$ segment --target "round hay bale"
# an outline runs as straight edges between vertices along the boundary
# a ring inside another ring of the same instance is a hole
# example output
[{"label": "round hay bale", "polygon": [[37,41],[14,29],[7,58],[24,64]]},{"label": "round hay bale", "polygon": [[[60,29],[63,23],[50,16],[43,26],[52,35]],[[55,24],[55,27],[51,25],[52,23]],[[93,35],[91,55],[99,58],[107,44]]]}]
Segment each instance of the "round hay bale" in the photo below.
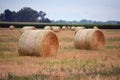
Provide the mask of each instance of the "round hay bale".
[{"label": "round hay bale", "polygon": [[11,30],[14,30],[15,28],[16,27],[12,25],[8,28]]},{"label": "round hay bale", "polygon": [[73,31],[75,31],[75,26],[72,26],[71,29]]},{"label": "round hay bale", "polygon": [[77,32],[78,31],[81,29],[85,29],[85,27],[83,26],[79,27],[76,27],[75,30],[75,35]]},{"label": "round hay bale", "polygon": [[53,26],[52,29],[54,32],[60,32],[61,30],[62,29],[58,26]]},{"label": "round hay bale", "polygon": [[28,56],[39,56],[44,57],[56,55],[58,53],[59,43],[58,39],[54,32],[50,30],[27,30],[29,31],[25,31],[20,37],[19,42],[19,47],[18,49],[19,55]]},{"label": "round hay bale", "polygon": [[62,30],[66,30],[67,28],[68,27],[64,26],[63,25]]},{"label": "round hay bale", "polygon": [[94,26],[93,29],[100,29],[96,26]]},{"label": "round hay bale", "polygon": [[33,26],[24,26],[21,30],[20,32],[22,33],[28,30],[35,30],[37,29]]},{"label": "round hay bale", "polygon": [[74,38],[74,45],[76,49],[99,49],[104,47],[105,45],[105,38],[103,33],[102,32],[102,31],[95,29],[80,29],[76,34]]},{"label": "round hay bale", "polygon": [[66,27],[69,29],[70,29],[70,26]]},{"label": "round hay bale", "polygon": [[47,30],[52,30],[52,27],[50,26],[45,26],[44,29]]}]

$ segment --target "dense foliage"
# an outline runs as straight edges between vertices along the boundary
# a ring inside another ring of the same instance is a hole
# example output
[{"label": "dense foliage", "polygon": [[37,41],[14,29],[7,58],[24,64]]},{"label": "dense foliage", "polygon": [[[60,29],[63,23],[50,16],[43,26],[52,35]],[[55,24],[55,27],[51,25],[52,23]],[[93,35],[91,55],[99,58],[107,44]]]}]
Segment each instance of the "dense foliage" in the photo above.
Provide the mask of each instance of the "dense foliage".
[{"label": "dense foliage", "polygon": [[46,26],[61,26],[59,27],[66,26],[71,26],[69,27],[73,26],[77,27],[78,26],[84,26],[86,28],[94,28],[92,27],[96,26],[101,29],[120,29],[120,25],[118,24],[64,24],[50,23],[45,23],[31,22],[0,22],[0,26],[4,28],[8,28],[10,25],[14,25],[16,28],[20,28],[24,26],[35,26],[37,28],[44,28]]},{"label": "dense foliage", "polygon": [[49,19],[44,16],[48,15],[44,12],[42,11],[37,12],[37,11],[32,9],[29,7],[25,7],[23,8],[17,12],[13,11],[12,11],[8,9],[5,10],[3,14],[2,12],[0,15],[0,21],[14,22],[44,22],[48,23],[51,21]]}]

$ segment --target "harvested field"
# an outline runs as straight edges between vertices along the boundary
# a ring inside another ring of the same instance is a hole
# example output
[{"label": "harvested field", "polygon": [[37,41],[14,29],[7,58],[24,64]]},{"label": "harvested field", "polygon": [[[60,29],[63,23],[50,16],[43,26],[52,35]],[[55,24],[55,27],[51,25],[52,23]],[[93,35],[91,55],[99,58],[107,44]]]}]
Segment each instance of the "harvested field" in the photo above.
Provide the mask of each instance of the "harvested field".
[{"label": "harvested field", "polygon": [[55,56],[50,57],[42,58],[44,57],[26,56],[19,56],[18,51],[18,46],[20,34],[20,30],[22,29],[9,30],[9,28],[0,28],[0,80],[2,79],[7,80],[44,80],[42,79],[49,80],[95,80],[120,80],[120,29],[108,30],[102,30],[105,36],[106,44],[104,49],[90,50],[85,50],[75,49],[74,44],[74,31],[68,30],[62,31],[58,33],[55,33],[57,36],[59,40],[59,46],[60,44],[59,53]]}]

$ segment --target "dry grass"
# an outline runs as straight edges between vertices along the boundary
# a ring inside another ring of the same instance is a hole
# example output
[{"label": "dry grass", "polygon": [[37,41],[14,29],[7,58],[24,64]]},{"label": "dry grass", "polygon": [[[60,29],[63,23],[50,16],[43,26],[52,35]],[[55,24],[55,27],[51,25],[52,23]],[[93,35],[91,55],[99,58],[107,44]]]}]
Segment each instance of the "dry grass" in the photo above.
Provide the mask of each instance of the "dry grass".
[{"label": "dry grass", "polygon": [[[106,45],[104,49],[98,50],[79,50],[75,49],[73,44],[74,38],[74,32],[70,30],[64,31],[59,32],[61,33],[56,33],[56,34],[58,37],[60,46],[60,50],[58,55],[56,56],[45,58],[40,57],[20,56],[18,54],[18,44],[20,35],[19,30],[21,29],[17,29],[12,31],[8,29],[6,29],[0,28],[0,79],[13,80],[11,79],[24,80],[28,79],[26,80],[32,79],[30,80],[39,79],[54,80],[58,79],[67,80],[71,79],[72,80],[91,80],[95,79],[104,80],[119,80],[120,78],[120,35],[120,30],[103,30],[103,32],[105,36],[106,41]],[[111,47],[112,45],[112,49]]]}]

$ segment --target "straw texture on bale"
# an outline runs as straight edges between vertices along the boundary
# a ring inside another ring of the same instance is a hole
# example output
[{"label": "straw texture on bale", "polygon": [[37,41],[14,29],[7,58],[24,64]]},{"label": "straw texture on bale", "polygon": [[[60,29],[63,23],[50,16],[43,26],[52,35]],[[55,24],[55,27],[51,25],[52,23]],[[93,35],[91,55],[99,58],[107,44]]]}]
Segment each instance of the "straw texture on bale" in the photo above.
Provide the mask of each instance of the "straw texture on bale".
[{"label": "straw texture on bale", "polygon": [[72,31],[75,31],[75,27],[73,25],[71,28]]},{"label": "straw texture on bale", "polygon": [[54,32],[60,32],[61,30],[62,29],[58,26],[53,26],[52,29]]},{"label": "straw texture on bale", "polygon": [[35,30],[37,29],[33,26],[24,26],[21,30],[20,32],[22,33],[28,30]]},{"label": "straw texture on bale", "polygon": [[14,30],[15,28],[16,27],[12,25],[8,28],[11,30]]},{"label": "straw texture on bale", "polygon": [[52,27],[50,26],[45,26],[44,29],[47,30],[52,30]]},{"label": "straw texture on bale", "polygon": [[75,35],[77,32],[78,31],[81,29],[85,29],[84,25],[82,28],[82,26],[80,27],[76,27],[75,30]]},{"label": "straw texture on bale", "polygon": [[80,26],[76,27],[76,29],[85,29],[85,27],[83,26]]},{"label": "straw texture on bale", "polygon": [[19,47],[18,49],[19,55],[30,56],[39,56],[43,57],[52,56],[56,55],[58,52],[59,44],[58,39],[54,32],[53,32],[50,30],[28,30],[30,31],[25,31],[21,36],[19,40]]},{"label": "straw texture on bale", "polygon": [[69,29],[70,29],[70,26],[66,27]]},{"label": "straw texture on bale", "polygon": [[76,34],[74,38],[74,45],[76,49],[99,49],[104,48],[105,44],[105,38],[103,33],[102,32],[102,31],[95,29],[80,29]]}]

